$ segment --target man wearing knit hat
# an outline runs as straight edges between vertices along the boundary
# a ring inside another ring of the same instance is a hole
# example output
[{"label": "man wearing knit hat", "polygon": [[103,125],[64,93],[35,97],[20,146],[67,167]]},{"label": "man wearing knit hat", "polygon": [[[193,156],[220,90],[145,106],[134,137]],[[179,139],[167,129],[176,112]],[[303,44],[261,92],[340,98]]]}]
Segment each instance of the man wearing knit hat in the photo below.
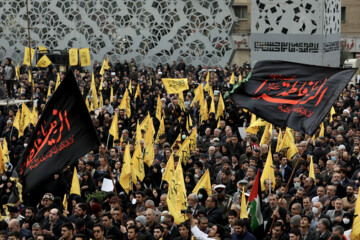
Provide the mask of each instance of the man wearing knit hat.
[{"label": "man wearing knit hat", "polygon": [[145,216],[141,215],[135,218],[136,224],[137,228],[138,226],[139,231],[139,235],[144,235],[145,239],[150,239],[152,236],[149,231],[147,231],[146,227],[147,223],[146,225],[146,220]]}]

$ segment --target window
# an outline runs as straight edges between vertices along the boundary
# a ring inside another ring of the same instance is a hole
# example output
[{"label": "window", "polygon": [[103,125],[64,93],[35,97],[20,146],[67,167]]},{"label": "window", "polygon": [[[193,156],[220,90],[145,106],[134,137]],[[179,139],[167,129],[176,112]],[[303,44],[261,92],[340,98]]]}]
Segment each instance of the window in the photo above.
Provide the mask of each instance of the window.
[{"label": "window", "polygon": [[233,9],[236,17],[240,20],[247,20],[248,18],[248,11],[247,6],[234,6]]},{"label": "window", "polygon": [[346,7],[341,7],[341,21],[343,24],[346,20]]}]

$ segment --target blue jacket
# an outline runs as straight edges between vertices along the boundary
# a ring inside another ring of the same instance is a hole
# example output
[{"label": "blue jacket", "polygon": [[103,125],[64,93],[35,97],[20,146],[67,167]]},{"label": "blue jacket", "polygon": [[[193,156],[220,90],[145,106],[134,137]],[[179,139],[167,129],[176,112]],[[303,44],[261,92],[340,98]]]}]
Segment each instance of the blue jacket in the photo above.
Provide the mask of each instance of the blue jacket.
[{"label": "blue jacket", "polygon": [[235,240],[256,240],[255,236],[249,232],[247,231],[244,232],[246,233],[242,236],[237,235],[237,234],[235,231],[232,235],[232,239]]}]

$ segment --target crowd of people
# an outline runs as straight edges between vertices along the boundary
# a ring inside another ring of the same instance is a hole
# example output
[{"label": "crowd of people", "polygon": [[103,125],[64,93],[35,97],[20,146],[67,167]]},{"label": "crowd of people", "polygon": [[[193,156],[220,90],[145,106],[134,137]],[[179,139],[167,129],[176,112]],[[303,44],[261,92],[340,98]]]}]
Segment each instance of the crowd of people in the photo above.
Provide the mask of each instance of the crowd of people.
[{"label": "crowd of people", "polygon": [[[291,159],[287,158],[287,149],[276,150],[280,130],[274,128],[269,142],[258,146],[264,130],[242,136],[237,128],[249,126],[252,114],[245,109],[239,108],[228,98],[224,99],[225,113],[218,119],[215,113],[210,113],[207,120],[201,117],[199,103],[193,102],[195,89],[201,84],[205,87],[208,73],[210,85],[213,91],[216,110],[221,93],[223,97],[234,85],[229,83],[233,72],[236,79],[246,79],[251,69],[247,63],[241,66],[235,64],[211,69],[186,64],[182,61],[163,64],[159,63],[155,68],[139,65],[132,59],[111,63],[101,79],[100,72],[102,65],[95,60],[92,70],[97,90],[102,82],[102,90],[97,93],[102,94],[103,106],[90,111],[90,115],[101,142],[99,148],[76,160],[72,166],[58,170],[41,188],[44,193],[40,202],[34,202],[25,195],[20,200],[21,190],[16,182],[15,168],[35,128],[31,124],[21,137],[12,125],[19,106],[15,105],[1,107],[0,118],[1,143],[5,138],[8,144],[10,162],[6,164],[0,180],[0,195],[2,220],[0,224],[0,239],[59,239],[68,240],[152,239],[175,240],[200,239],[232,239],[236,240],[255,239],[315,239],[346,239],[352,226],[357,193],[360,183],[360,129],[359,116],[360,112],[359,85],[346,87],[334,105],[335,114],[327,116],[323,121],[325,128],[324,136],[319,136],[319,129],[313,138],[295,130],[293,139],[299,151]],[[125,145],[129,143],[132,155],[135,147],[136,127],[149,113],[153,118],[155,130],[159,129],[160,121],[155,117],[158,97],[160,95],[165,126],[165,132],[154,145],[155,156],[150,167],[145,164],[145,178],[132,186],[132,190],[127,195],[118,182],[123,165]],[[37,110],[39,117],[48,99],[48,87],[54,93],[58,71],[54,68],[33,70],[31,83],[26,66],[21,66],[19,80],[15,76],[15,68],[11,62],[8,58],[0,73],[8,88],[9,97],[21,100],[31,99],[27,107]],[[265,190],[261,193],[263,224],[263,233],[253,231],[249,228],[252,216],[242,219],[240,215],[242,190],[248,195],[253,187],[257,172],[263,170],[269,150],[271,150],[275,174],[275,188],[271,189],[272,183],[269,179],[265,180]],[[176,165],[182,164],[187,197],[186,221],[176,224],[167,203],[168,182],[162,180],[162,175],[172,154]],[[177,154],[182,141],[193,131],[187,126],[189,117],[197,129],[196,146],[186,163],[179,161]],[[187,78],[189,87],[184,93],[183,107],[177,94],[168,95],[162,83],[161,78]],[[92,98],[91,89],[92,73],[75,68],[74,74],[85,102]],[[204,187],[194,194],[194,187],[208,169],[211,181],[211,196]],[[131,117],[127,117],[126,112],[118,108],[127,88],[131,90]],[[69,194],[75,165],[81,187],[81,195]],[[101,191],[104,178],[115,178],[117,193]],[[117,114],[120,140],[108,135],[114,114]],[[312,157],[314,163],[315,179],[309,177],[310,161]],[[204,91],[206,101],[210,107],[212,99],[210,92]],[[141,95],[134,97],[139,85]],[[65,193],[67,204],[62,203]],[[66,75],[60,72],[60,80]],[[15,195],[20,197],[13,201]]]}]

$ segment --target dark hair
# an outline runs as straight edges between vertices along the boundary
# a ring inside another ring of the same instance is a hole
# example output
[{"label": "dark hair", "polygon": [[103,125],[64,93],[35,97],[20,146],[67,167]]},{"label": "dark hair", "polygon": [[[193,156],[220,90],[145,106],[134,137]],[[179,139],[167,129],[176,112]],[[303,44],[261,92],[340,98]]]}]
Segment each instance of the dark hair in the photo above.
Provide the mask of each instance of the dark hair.
[{"label": "dark hair", "polygon": [[112,217],[110,213],[108,212],[105,213],[101,216],[104,217],[108,217],[108,219],[112,219]]},{"label": "dark hair", "polygon": [[300,229],[295,228],[291,228],[289,232],[289,235],[291,233],[297,236],[301,236],[301,232]]},{"label": "dark hair", "polygon": [[238,213],[234,210],[230,210],[228,216],[234,216],[236,219],[238,217]]},{"label": "dark hair", "polygon": [[26,210],[31,210],[34,214],[35,212],[35,208],[31,206],[27,207],[26,206]]},{"label": "dark hair", "polygon": [[63,224],[62,224],[61,228],[65,228],[64,227],[68,229],[69,230],[74,231],[74,227],[72,223],[71,222],[67,222]]},{"label": "dark hair", "polygon": [[218,233],[220,237],[224,235],[225,231],[225,229],[222,225],[218,224],[216,224],[217,229],[217,233]]},{"label": "dark hair", "polygon": [[160,224],[163,224],[167,226],[167,230],[170,230],[170,224],[167,222],[163,222]]},{"label": "dark hair", "polygon": [[178,225],[178,229],[180,229],[180,227],[184,227],[189,230],[189,227],[187,223],[185,222],[183,222]]},{"label": "dark hair", "polygon": [[85,203],[78,203],[78,207],[82,209],[82,210],[87,212],[88,210],[88,205]]},{"label": "dark hair", "polygon": [[143,191],[138,191],[134,194],[137,195],[142,195],[140,196],[145,197],[145,195]]},{"label": "dark hair", "polygon": [[155,231],[155,229],[159,229],[163,234],[164,230],[164,227],[161,225],[159,224],[155,226],[154,229]]},{"label": "dark hair", "polygon": [[76,234],[75,236],[74,234],[74,239],[78,238],[82,238],[84,240],[86,239],[86,236],[83,234]]},{"label": "dark hair", "polygon": [[234,225],[237,226],[243,227],[246,226],[246,221],[245,223],[244,219],[239,219],[237,220],[236,220]]},{"label": "dark hair", "polygon": [[94,229],[96,227],[100,227],[101,231],[104,231],[104,226],[102,224],[98,223],[96,224],[91,228]]},{"label": "dark hair", "polygon": [[137,232],[138,234],[139,230],[138,227],[134,225],[130,226],[127,228],[127,230],[132,229],[134,229],[136,234]]}]

